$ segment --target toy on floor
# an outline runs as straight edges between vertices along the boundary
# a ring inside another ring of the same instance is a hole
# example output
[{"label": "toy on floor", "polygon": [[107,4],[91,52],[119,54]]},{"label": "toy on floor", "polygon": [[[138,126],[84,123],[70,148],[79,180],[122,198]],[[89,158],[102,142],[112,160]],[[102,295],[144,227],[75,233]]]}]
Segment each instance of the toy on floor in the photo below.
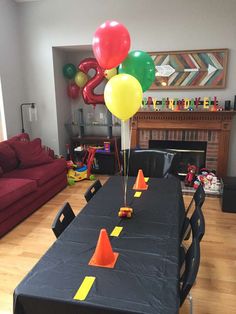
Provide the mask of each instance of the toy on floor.
[{"label": "toy on floor", "polygon": [[[74,179],[75,182],[81,181],[82,180],[87,179],[87,168],[85,165],[82,169],[78,169],[72,170],[74,169],[69,169],[67,176],[69,178]],[[80,170],[82,171],[79,171]]]},{"label": "toy on floor", "polygon": [[219,191],[221,187],[221,185],[220,180],[219,180],[214,172],[207,169],[206,168],[202,168],[199,173],[200,173],[197,177],[197,179],[194,184],[194,188],[198,188],[196,187],[201,183],[203,186],[205,190],[215,191]]},{"label": "toy on floor", "polygon": [[[75,163],[71,159],[67,161],[67,167],[68,171],[67,176],[69,185],[73,185],[74,183],[85,179],[94,180],[95,180],[95,175],[91,174],[91,170],[94,158],[96,152],[96,148],[92,147],[89,147],[85,150],[84,155],[82,160]],[[67,156],[71,158],[71,155],[67,152]],[[67,145],[67,150],[69,149],[68,143]]]},{"label": "toy on floor", "polygon": [[73,186],[71,185],[75,185],[75,181],[76,183],[75,179],[67,176],[67,179],[68,185]]},{"label": "toy on floor", "polygon": [[69,169],[73,169],[77,168],[77,166],[72,160],[67,160],[66,162],[68,171]]},{"label": "toy on floor", "polygon": [[191,188],[194,184],[195,179],[196,181],[196,177],[197,167],[194,165],[188,165],[188,172],[184,180],[185,186],[190,186]]}]

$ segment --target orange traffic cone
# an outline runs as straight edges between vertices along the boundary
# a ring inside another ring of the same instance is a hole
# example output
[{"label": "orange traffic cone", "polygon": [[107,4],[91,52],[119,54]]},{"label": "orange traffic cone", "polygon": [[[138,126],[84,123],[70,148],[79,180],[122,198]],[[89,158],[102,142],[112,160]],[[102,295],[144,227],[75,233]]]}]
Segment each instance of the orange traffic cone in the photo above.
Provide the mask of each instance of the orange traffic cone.
[{"label": "orange traffic cone", "polygon": [[118,257],[119,253],[117,253],[113,252],[108,235],[106,229],[101,229],[99,237],[95,251],[90,261],[89,260],[89,265],[93,266],[97,266],[110,268],[114,268],[116,261]]},{"label": "orange traffic cone", "polygon": [[140,169],[138,172],[137,178],[135,183],[133,187],[134,190],[147,190],[148,186],[145,181],[143,171]]}]

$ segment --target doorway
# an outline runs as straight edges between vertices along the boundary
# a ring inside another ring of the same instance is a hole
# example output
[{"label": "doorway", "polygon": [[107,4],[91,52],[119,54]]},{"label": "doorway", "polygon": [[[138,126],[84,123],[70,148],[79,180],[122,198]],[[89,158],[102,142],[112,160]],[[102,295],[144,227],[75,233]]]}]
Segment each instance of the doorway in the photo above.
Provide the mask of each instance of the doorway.
[{"label": "doorway", "polygon": [[2,93],[1,76],[0,79],[0,142],[7,139],[6,128],[5,116],[4,112],[3,97]]}]

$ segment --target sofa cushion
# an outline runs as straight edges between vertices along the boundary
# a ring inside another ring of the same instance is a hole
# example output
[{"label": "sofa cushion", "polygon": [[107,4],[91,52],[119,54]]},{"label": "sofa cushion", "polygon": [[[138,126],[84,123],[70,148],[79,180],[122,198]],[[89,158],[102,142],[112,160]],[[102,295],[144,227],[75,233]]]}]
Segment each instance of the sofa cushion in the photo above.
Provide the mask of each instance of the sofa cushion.
[{"label": "sofa cushion", "polygon": [[42,185],[63,172],[65,172],[66,168],[66,162],[64,158],[60,159],[57,159],[53,160],[53,162],[35,167],[31,168],[21,169],[16,169],[3,175],[3,177],[8,178],[25,178],[35,180],[37,181],[38,186],[42,186]]},{"label": "sofa cushion", "polygon": [[[42,200],[47,201],[50,194],[52,198],[58,190],[63,188],[66,187],[67,183],[67,179],[66,174],[62,173],[42,186],[41,187],[37,187],[36,191],[27,195],[23,197],[19,200],[13,203],[9,206],[0,211],[0,238],[1,236],[1,223],[13,215],[17,215],[17,213],[23,210],[23,211],[27,208],[29,204],[31,204],[31,208],[29,211],[29,213],[34,209],[38,208],[43,203],[39,204]],[[45,200],[45,195],[47,198],[47,200]]]},{"label": "sofa cushion", "polygon": [[30,193],[35,192],[37,189],[37,185],[35,181],[27,179],[18,179],[4,178],[0,178],[0,201],[1,199],[0,206],[0,210],[1,210],[7,207]]},{"label": "sofa cushion", "polygon": [[12,148],[7,141],[2,141],[4,142],[0,142],[0,165],[4,173],[12,170],[16,168],[18,164],[18,160],[15,152]]},{"label": "sofa cushion", "polygon": [[0,166],[0,177],[1,177],[3,173],[3,170]]},{"label": "sofa cushion", "polygon": [[15,151],[18,159],[19,159],[20,163],[19,168],[29,168],[40,165],[52,162],[53,160],[46,152],[42,147],[41,143],[41,139],[37,138],[32,141],[15,141],[11,142],[11,145]]}]

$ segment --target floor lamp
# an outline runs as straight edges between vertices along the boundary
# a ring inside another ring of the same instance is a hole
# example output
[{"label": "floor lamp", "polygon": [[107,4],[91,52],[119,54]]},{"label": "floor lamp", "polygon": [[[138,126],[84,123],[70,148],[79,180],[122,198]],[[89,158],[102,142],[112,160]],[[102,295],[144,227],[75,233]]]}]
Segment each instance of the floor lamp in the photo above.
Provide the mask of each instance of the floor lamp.
[{"label": "floor lamp", "polygon": [[[22,133],[25,133],[24,124],[23,108],[24,106],[28,106],[30,109],[31,110],[35,110],[35,120],[37,120],[36,117],[36,110],[35,103],[23,103],[20,105],[21,115],[21,123]],[[30,119],[32,122],[31,118],[32,120],[32,112],[30,112]]]}]

